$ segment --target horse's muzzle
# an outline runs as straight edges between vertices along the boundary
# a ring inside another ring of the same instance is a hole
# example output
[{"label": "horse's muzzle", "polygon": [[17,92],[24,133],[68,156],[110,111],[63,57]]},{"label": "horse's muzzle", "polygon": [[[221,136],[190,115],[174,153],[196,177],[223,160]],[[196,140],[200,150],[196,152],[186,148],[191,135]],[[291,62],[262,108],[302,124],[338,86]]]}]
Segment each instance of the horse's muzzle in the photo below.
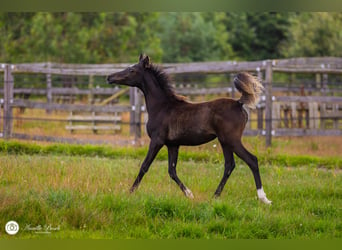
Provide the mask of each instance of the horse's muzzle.
[{"label": "horse's muzzle", "polygon": [[107,84],[108,82],[110,84],[111,83],[110,80],[110,75],[106,77]]},{"label": "horse's muzzle", "polygon": [[112,75],[108,75],[106,79],[106,80],[108,84],[112,84],[116,82],[117,79]]}]

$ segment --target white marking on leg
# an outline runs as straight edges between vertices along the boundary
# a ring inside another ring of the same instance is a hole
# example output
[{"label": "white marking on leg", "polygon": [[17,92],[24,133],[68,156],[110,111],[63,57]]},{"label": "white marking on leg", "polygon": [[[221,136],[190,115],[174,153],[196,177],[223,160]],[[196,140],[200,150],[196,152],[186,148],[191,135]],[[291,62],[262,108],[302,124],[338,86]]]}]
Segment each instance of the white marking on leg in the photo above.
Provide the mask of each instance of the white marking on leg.
[{"label": "white marking on leg", "polygon": [[259,189],[257,189],[257,192],[259,200],[265,203],[266,204],[270,204],[273,202],[269,200],[268,200],[264,191],[262,187]]},{"label": "white marking on leg", "polygon": [[194,197],[192,191],[190,189],[186,188],[184,192],[185,192],[186,197],[193,199]]}]

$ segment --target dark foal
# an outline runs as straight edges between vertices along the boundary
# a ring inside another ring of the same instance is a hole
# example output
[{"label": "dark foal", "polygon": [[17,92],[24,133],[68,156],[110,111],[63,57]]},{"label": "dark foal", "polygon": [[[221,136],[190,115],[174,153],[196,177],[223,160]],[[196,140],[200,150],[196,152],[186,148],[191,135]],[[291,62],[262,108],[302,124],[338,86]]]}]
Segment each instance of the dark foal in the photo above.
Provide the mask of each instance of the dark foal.
[{"label": "dark foal", "polygon": [[193,194],[182,182],[178,177],[176,171],[178,152],[180,145],[189,145],[191,146],[203,144],[217,138],[221,144],[225,160],[225,167],[223,177],[216,190],[215,196],[219,197],[230,175],[235,168],[234,153],[248,164],[253,173],[259,199],[265,203],[272,203],[267,198],[262,186],[258,165],[257,158],[245,149],[241,142],[241,137],[247,121],[248,116],[242,105],[245,105],[253,108],[258,101],[259,96],[263,88],[257,79],[248,73],[239,73],[234,80],[235,87],[242,93],[242,97],[238,100],[223,98],[212,101],[200,103],[191,103],[186,101],[181,97],[175,94],[169,84],[168,76],[162,70],[151,64],[148,56],[140,55],[139,63],[129,67],[123,71],[112,74],[107,77],[108,83],[138,87],[144,94],[148,114],[147,133],[151,139],[147,155],[142,165],[139,173],[130,191],[133,192],[138,186],[160,149],[165,145],[168,147],[168,156],[169,166],[168,171],[170,176],[178,185],[187,197],[193,198]]}]

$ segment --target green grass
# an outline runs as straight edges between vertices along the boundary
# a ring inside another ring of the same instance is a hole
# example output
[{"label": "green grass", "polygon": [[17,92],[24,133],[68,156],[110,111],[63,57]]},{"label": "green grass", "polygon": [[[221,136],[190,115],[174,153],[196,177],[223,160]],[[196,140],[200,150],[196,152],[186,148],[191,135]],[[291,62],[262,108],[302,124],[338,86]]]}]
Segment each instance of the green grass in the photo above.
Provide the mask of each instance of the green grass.
[{"label": "green grass", "polygon": [[[47,155],[76,156],[99,157],[114,159],[125,157],[136,159],[142,159],[145,157],[147,150],[147,146],[143,147],[118,147],[114,148],[110,146],[96,145],[84,145],[54,144],[42,146],[38,144],[18,142],[16,141],[0,141],[0,152],[8,154]],[[310,166],[335,169],[336,168],[342,169],[342,157],[320,157],[305,155],[297,155],[273,154],[272,150],[267,150],[262,153],[258,153],[258,150],[255,150],[260,164],[281,165],[291,167]],[[223,158],[220,147],[215,147],[214,149],[194,150],[191,148],[180,149],[179,160],[200,162],[223,163]],[[164,147],[157,156],[157,160],[167,160],[167,151]],[[237,163],[243,163],[240,159],[236,157]]]},{"label": "green grass", "polygon": [[[252,174],[246,165],[239,161],[219,200],[211,198],[223,173],[223,160],[216,160],[205,151],[194,152],[186,150],[182,155],[178,167],[179,176],[195,195],[195,200],[186,199],[177,186],[168,176],[167,169],[166,152],[162,152],[144,178],[138,190],[132,196],[128,191],[136,176],[145,153],[145,148],[114,149],[109,147],[52,145],[42,146],[12,142],[1,142],[0,167],[0,238],[57,238],[174,239],[190,238],[229,239],[259,239],[278,238],[289,239],[336,239],[342,236],[341,206],[342,180],[340,161],[318,158],[311,161],[289,158],[270,160],[266,154],[260,169],[265,191],[274,204],[268,206],[257,201],[254,182]],[[20,232],[15,236],[9,236],[4,231],[4,226],[8,220],[16,220],[21,226]],[[54,227],[60,229],[49,234],[39,234],[24,229],[29,225],[32,227],[40,225]],[[324,162],[328,162],[329,168],[321,167]],[[290,163],[297,167],[289,167]]]}]

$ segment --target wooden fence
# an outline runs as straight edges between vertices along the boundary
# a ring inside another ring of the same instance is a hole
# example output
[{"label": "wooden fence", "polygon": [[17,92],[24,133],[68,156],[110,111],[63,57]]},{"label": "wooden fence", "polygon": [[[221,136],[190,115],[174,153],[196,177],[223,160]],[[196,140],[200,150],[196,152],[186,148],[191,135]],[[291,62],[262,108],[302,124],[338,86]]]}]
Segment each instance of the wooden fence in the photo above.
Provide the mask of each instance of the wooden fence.
[{"label": "wooden fence", "polygon": [[[270,60],[250,62],[237,62],[233,61],[217,62],[189,63],[163,64],[162,66],[167,73],[172,75],[185,74],[227,74],[227,83],[225,87],[213,88],[176,88],[176,92],[185,95],[198,95],[228,93],[235,98],[233,82],[233,76],[236,72],[247,71],[254,73],[262,80],[265,87],[265,93],[260,104],[255,112],[257,127],[253,129],[252,122],[248,122],[245,135],[265,135],[266,145],[271,145],[272,136],[336,135],[342,135],[341,127],[339,123],[342,118],[342,96],[326,95],[329,75],[342,76],[342,58],[326,57],[322,58],[299,58],[276,60]],[[143,124],[141,116],[145,110],[141,94],[134,88],[130,89],[130,105],[122,105],[118,103],[114,105],[104,105],[94,104],[90,100],[87,104],[58,103],[52,98],[57,95],[86,95],[92,100],[93,95],[102,95],[113,96],[121,89],[99,88],[93,88],[93,77],[102,76],[104,81],[106,75],[125,69],[129,64],[104,64],[100,65],[80,64],[33,63],[29,64],[1,64],[0,71],[3,71],[4,80],[3,95],[0,104],[3,108],[2,123],[3,130],[1,136],[7,139],[12,138],[43,138],[38,136],[22,135],[13,133],[13,108],[45,109],[49,112],[56,110],[75,112],[106,113],[130,112],[130,130],[137,140],[141,135],[141,128]],[[316,90],[320,90],[320,95],[306,95],[301,94],[293,95],[284,94],[276,95],[276,93],[289,88],[285,86],[274,86],[274,77],[276,73],[291,74],[316,74]],[[87,76],[89,80],[88,88],[53,88],[52,79],[53,75],[66,76]],[[14,75],[25,74],[46,74],[46,88],[15,88]],[[14,98],[16,94],[40,95],[46,96],[46,102],[34,101],[21,98]],[[326,123],[330,119],[333,123],[333,128],[327,129]],[[292,123],[301,123],[296,128]],[[250,121],[254,119],[250,112]]]}]

